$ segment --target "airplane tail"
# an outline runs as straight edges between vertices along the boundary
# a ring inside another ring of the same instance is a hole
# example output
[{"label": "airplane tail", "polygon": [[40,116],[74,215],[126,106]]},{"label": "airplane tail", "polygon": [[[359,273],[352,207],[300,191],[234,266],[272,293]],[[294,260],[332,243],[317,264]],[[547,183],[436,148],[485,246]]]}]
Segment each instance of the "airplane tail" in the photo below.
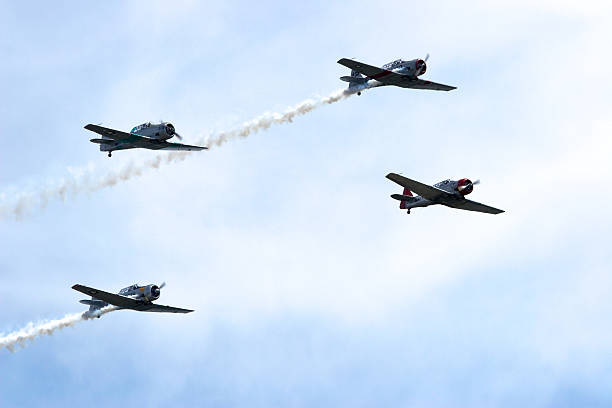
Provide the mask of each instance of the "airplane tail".
[{"label": "airplane tail", "polygon": [[349,87],[348,85],[349,90],[353,90],[361,87],[367,83],[368,79],[363,76],[362,74],[355,70],[351,70],[351,75],[349,76],[344,76],[340,78],[341,80],[349,83]]},{"label": "airplane tail", "polygon": [[[413,195],[411,191],[407,188],[404,188],[403,193],[402,195],[405,196],[413,197]],[[402,200],[400,203],[399,208],[402,209],[407,209],[407,205],[408,201]]]},{"label": "airplane tail", "polygon": [[90,306],[88,311],[84,312],[83,315],[86,318],[100,317],[99,311],[104,307],[108,306],[108,303],[95,298],[92,296],[91,300],[80,300],[79,302]]}]

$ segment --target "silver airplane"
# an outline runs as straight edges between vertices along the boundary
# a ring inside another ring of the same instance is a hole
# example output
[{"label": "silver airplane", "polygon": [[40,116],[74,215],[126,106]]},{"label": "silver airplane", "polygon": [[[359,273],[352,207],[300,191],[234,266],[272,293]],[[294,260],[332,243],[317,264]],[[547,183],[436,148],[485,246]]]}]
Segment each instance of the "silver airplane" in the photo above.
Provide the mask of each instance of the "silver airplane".
[{"label": "silver airplane", "polygon": [[407,88],[449,91],[457,88],[455,87],[424,80],[417,78],[426,72],[427,68],[426,62],[429,57],[429,53],[424,59],[416,59],[407,61],[399,59],[384,65],[381,68],[353,60],[344,58],[340,59],[338,63],[351,69],[351,75],[340,77],[341,80],[349,83],[349,91],[353,91],[360,95],[362,90],[382,86],[392,85]]},{"label": "silver airplane", "polygon": [[161,294],[161,289],[165,286],[165,282],[158,286],[153,284],[142,286],[134,284],[120,290],[118,294],[111,293],[78,284],[73,285],[72,289],[91,296],[91,300],[80,300],[79,302],[90,306],[88,311],[84,312],[83,316],[89,318],[100,317],[100,310],[105,307],[112,305],[119,309],[128,309],[147,312],[184,313],[194,312],[191,310],[155,304],[151,302],[157,300]]},{"label": "silver airplane", "polygon": [[89,140],[100,145],[100,151],[107,151],[110,158],[113,151],[137,148],[142,148],[154,150],[195,151],[207,149],[207,147],[189,145],[178,143],[167,142],[167,140],[176,136],[180,141],[183,138],[176,132],[174,127],[171,123],[165,122],[158,124],[153,124],[149,122],[135,127],[128,133],[103,127],[98,125],[88,124],[84,128],[99,134],[103,137]]},{"label": "silver airplane", "polygon": [[[439,204],[454,208],[465,210],[494,214],[502,213],[505,211],[466,199],[465,196],[473,191],[474,185],[479,184],[478,179],[474,182],[466,178],[461,179],[457,181],[447,180],[440,182],[430,186],[394,173],[390,173],[385,177],[404,187],[403,194],[395,194],[391,195],[392,198],[400,201],[400,209],[406,209],[409,215],[412,208],[425,207],[432,205]],[[412,192],[418,193],[418,196],[413,196]]]}]

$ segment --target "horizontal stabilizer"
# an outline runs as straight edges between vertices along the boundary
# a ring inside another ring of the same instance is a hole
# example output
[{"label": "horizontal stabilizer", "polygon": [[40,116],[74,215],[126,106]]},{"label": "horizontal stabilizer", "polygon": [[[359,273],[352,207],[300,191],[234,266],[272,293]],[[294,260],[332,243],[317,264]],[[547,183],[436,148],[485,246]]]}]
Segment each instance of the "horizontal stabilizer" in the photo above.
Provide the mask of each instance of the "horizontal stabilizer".
[{"label": "horizontal stabilizer", "polygon": [[107,306],[107,303],[103,301],[99,300],[80,300],[79,303],[88,305],[92,306],[96,306],[101,308]]},{"label": "horizontal stabilizer", "polygon": [[365,84],[368,80],[368,78],[363,77],[343,76],[344,77],[340,77],[340,80],[351,83]]},{"label": "horizontal stabilizer", "polygon": [[399,194],[394,194],[390,196],[392,197],[391,198],[401,201],[410,201],[410,202],[418,200],[418,199],[412,196],[405,195]]},{"label": "horizontal stabilizer", "polygon": [[90,139],[90,143],[91,142],[99,144],[106,144],[111,143],[114,141],[111,139],[99,139],[93,138],[95,139]]}]

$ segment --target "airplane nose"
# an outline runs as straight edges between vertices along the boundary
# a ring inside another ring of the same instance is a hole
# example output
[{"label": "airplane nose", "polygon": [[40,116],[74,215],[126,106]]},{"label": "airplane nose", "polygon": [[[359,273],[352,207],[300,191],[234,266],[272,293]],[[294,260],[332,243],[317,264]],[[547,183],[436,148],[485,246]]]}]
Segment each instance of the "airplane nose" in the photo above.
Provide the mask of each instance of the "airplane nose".
[{"label": "airplane nose", "polygon": [[175,129],[173,125],[169,123],[167,123],[166,126],[166,133],[170,136],[174,135],[175,131]]}]

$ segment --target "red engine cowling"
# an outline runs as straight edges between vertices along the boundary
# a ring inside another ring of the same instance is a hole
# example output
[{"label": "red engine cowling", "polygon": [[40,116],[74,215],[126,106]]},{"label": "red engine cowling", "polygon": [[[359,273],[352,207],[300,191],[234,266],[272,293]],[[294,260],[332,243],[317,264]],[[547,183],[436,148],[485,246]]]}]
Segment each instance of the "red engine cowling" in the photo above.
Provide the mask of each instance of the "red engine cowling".
[{"label": "red engine cowling", "polygon": [[416,62],[415,67],[416,68],[415,71],[416,76],[419,76],[425,73],[427,68],[426,62],[424,60],[420,59],[419,58]]},{"label": "red engine cowling", "polygon": [[471,193],[473,190],[473,185],[472,181],[466,178],[464,178],[457,181],[457,190],[460,194],[464,196]]}]

